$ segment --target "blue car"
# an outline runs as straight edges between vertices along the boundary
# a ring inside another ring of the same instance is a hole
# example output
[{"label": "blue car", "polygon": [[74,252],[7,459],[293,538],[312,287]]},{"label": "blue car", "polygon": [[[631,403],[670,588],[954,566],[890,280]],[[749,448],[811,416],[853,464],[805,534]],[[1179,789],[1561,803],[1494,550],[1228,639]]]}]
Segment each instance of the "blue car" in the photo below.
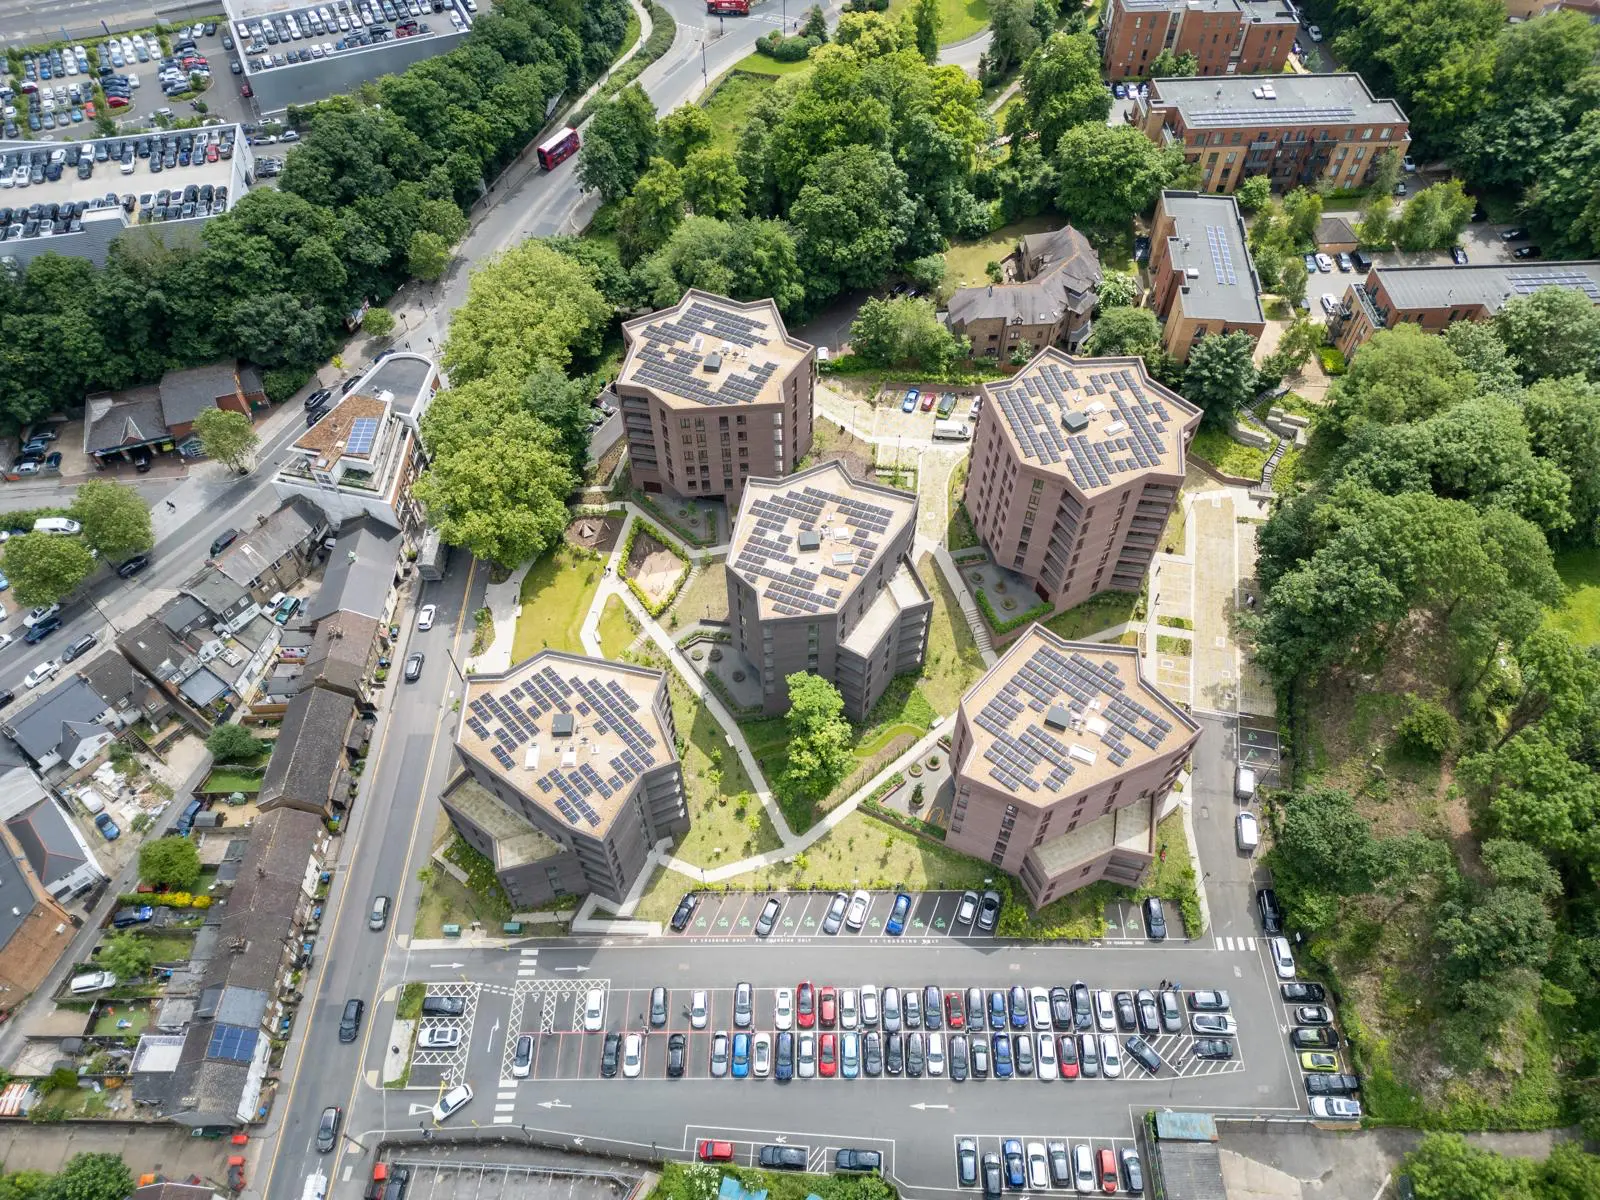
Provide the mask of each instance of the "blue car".
[{"label": "blue car", "polygon": [[3,591],[9,588],[9,579],[0,571],[0,591]]},{"label": "blue car", "polygon": [[1007,1186],[1014,1190],[1019,1190],[1026,1186],[1024,1160],[1021,1140],[1016,1139],[1006,1139],[1003,1144],[1003,1156],[1005,1164]]},{"label": "blue car", "polygon": [[897,893],[892,910],[886,925],[886,932],[892,936],[898,936],[903,933],[908,915],[911,902],[911,898],[907,893]]},{"label": "blue car", "polygon": [[901,406],[902,413],[911,413],[915,412],[920,396],[919,388],[910,388],[907,392]]},{"label": "blue car", "polygon": [[748,1076],[750,1063],[750,1034],[741,1031],[733,1036],[732,1067],[731,1073],[734,1078],[744,1078]]},{"label": "blue car", "polygon": [[108,813],[103,812],[95,816],[94,821],[97,828],[107,841],[113,841],[120,837],[120,830]]},{"label": "blue car", "polygon": [[1011,1045],[1010,1035],[998,1033],[993,1036],[993,1073],[996,1078],[1010,1078],[1013,1073]]},{"label": "blue car", "polygon": [[1029,1024],[1029,1007],[1027,991],[1021,985],[1013,985],[1010,990],[1010,1022],[1013,1028],[1019,1030],[1027,1029]]},{"label": "blue car", "polygon": [[999,1031],[1007,1029],[1007,1018],[1006,999],[1004,993],[998,990],[991,990],[989,994],[988,1016],[990,1030]]}]

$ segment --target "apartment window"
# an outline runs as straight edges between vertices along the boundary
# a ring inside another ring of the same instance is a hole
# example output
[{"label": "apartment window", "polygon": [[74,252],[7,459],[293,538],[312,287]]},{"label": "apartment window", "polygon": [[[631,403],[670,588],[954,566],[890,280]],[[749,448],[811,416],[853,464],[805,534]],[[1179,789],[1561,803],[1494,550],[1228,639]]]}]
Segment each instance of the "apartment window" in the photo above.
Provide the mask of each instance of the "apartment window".
[{"label": "apartment window", "polygon": [[682,444],[686,445],[693,445],[693,435],[689,433],[685,433],[681,435]]},{"label": "apartment window", "polygon": [[736,416],[735,424],[739,426],[742,426],[746,424],[746,416],[741,414]]},{"label": "apartment window", "polygon": [[1374,132],[1372,128],[1369,127],[1363,130],[1362,137],[1362,141],[1370,141]]},{"label": "apartment window", "polygon": [[689,418],[680,418],[680,428],[685,430],[691,428],[691,422]]}]

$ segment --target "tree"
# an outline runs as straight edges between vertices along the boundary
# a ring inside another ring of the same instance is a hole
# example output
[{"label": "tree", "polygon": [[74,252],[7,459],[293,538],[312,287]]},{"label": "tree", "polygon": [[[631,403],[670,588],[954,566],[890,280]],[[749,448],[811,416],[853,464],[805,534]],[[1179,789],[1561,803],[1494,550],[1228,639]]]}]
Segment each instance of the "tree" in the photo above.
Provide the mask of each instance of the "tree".
[{"label": "tree", "polygon": [[18,604],[31,607],[56,603],[71,593],[96,565],[88,546],[79,538],[30,533],[12,538],[5,546],[4,567]]},{"label": "tree", "polygon": [[[1403,172],[1403,157],[1399,150],[1386,150],[1377,153],[1368,188],[1372,200],[1386,202],[1393,194]],[[1470,217],[1471,207],[1468,211]]]},{"label": "tree", "polygon": [[828,32],[825,14],[820,4],[814,4],[806,10],[805,17],[799,31],[800,36],[807,39],[815,39],[818,44],[825,43],[828,39]]},{"label": "tree", "polygon": [[1596,194],[1593,181],[1600,176],[1600,109],[1590,109],[1571,132],[1562,137],[1545,155],[1537,177],[1525,196],[1523,209],[1536,232],[1552,252],[1574,257],[1593,257],[1600,254],[1600,195]]},{"label": "tree", "polygon": [[1518,366],[1526,382],[1578,373],[1593,381],[1600,381],[1600,311],[1584,293],[1574,288],[1553,286],[1541,288],[1529,295],[1514,296],[1506,302],[1492,320],[1494,330]]},{"label": "tree", "polygon": [[915,0],[912,12],[912,21],[915,32],[915,48],[930,65],[937,59],[939,45],[939,36],[942,24],[942,14],[939,0]]},{"label": "tree", "polygon": [[1176,54],[1169,48],[1164,48],[1151,63],[1149,71],[1144,77],[1146,81],[1158,78],[1171,78],[1192,77],[1198,74],[1199,65],[1197,56],[1192,52],[1185,52],[1181,55]]},{"label": "tree", "polygon": [[1243,211],[1248,213],[1255,212],[1265,206],[1271,199],[1271,186],[1270,177],[1266,175],[1251,175],[1242,181],[1234,193],[1236,202]]},{"label": "tree", "polygon": [[1548,859],[1533,846],[1513,839],[1489,839],[1481,844],[1481,855],[1496,886],[1512,888],[1546,898],[1560,895],[1563,890],[1562,877],[1551,865]]},{"label": "tree", "polygon": [[1322,215],[1324,201],[1319,193],[1303,187],[1293,190],[1284,196],[1282,206],[1287,239],[1297,251],[1305,252],[1314,249],[1316,231]]},{"label": "tree", "polygon": [[772,298],[785,315],[795,312],[805,302],[805,276],[799,262],[794,230],[785,222],[773,220],[743,220],[727,222],[708,217],[693,216],[685,219],[660,251],[636,269],[636,281],[649,303],[661,308],[677,303],[686,289],[695,287],[741,300]]},{"label": "tree", "polygon": [[1471,393],[1473,380],[1444,340],[1409,323],[1377,332],[1352,361],[1346,374],[1335,381],[1331,391],[1333,414],[1348,432],[1365,422],[1390,425],[1427,418]]},{"label": "tree", "polygon": [[1112,106],[1112,96],[1101,80],[1100,52],[1092,34],[1053,34],[1026,63],[1023,72],[1024,109],[1031,127],[1038,132],[1041,151],[1047,155],[1053,154],[1062,135],[1073,126],[1089,123],[1104,124]]},{"label": "tree", "polygon": [[[40,1200],[54,1177],[44,1171],[22,1170],[6,1173],[0,1180],[0,1200]],[[107,136],[115,135],[114,127]]]},{"label": "tree", "polygon": [[916,210],[906,191],[906,177],[887,152],[857,145],[833,151],[816,160],[811,176],[791,207],[790,218],[797,231],[799,258],[812,280],[811,299],[823,301],[841,289],[873,286],[885,276],[908,235]]},{"label": "tree", "polygon": [[[1600,545],[1600,458],[1593,450],[1600,442],[1600,385],[1588,383],[1576,375],[1561,379],[1542,379],[1527,389],[1522,409],[1534,452],[1564,472],[1570,484],[1569,510],[1573,521],[1567,533],[1574,543]],[[1462,322],[1457,324],[1476,327],[1476,323]]]},{"label": "tree", "polygon": [[1102,357],[1144,354],[1161,345],[1161,326],[1153,311],[1144,308],[1116,307],[1102,312],[1095,322],[1086,346],[1087,353],[1094,357]]},{"label": "tree", "polygon": [[570,379],[551,364],[540,361],[530,374],[519,397],[522,408],[554,433],[558,450],[566,464],[576,473],[584,471],[588,464],[590,439],[589,422],[595,411],[591,402],[598,388],[597,381],[587,378]]},{"label": "tree", "polygon": [[441,279],[448,269],[451,258],[451,245],[438,233],[423,229],[413,233],[409,241],[407,251],[407,268],[412,274],[426,282],[433,283]]},{"label": "tree", "polygon": [[1262,377],[1280,379],[1298,374],[1308,359],[1323,342],[1325,327],[1312,322],[1305,315],[1297,317],[1281,335],[1275,349],[1262,360],[1260,371]]},{"label": "tree", "polygon": [[1141,132],[1125,125],[1111,126],[1101,123],[1076,126],[1065,132],[1058,143],[1053,161],[1058,181],[1056,205],[1075,224],[1107,227],[1121,225],[1152,208],[1161,189],[1174,185],[1187,172],[1182,152],[1176,149],[1161,150]]},{"label": "tree", "polygon": [[741,215],[744,209],[745,177],[739,172],[733,152],[720,148],[701,148],[691,154],[682,172],[683,195],[690,209],[697,215],[728,219]]},{"label": "tree", "polygon": [[942,371],[962,353],[962,344],[937,317],[933,304],[925,300],[907,297],[886,299],[870,298],[863,303],[850,329],[852,352],[868,364],[883,366],[908,366],[931,372]]},{"label": "tree", "polygon": [[396,323],[394,316],[388,309],[381,307],[370,307],[362,320],[362,328],[371,336],[382,339],[388,337],[394,330]]},{"label": "tree", "polygon": [[195,418],[194,429],[207,456],[224,463],[243,474],[260,441],[253,428],[249,417],[230,409],[210,408],[201,411]]},{"label": "tree", "polygon": [[915,259],[905,264],[903,269],[907,279],[922,289],[929,292],[937,292],[943,283],[947,272],[947,262],[943,254],[930,254]]},{"label": "tree", "polygon": [[1357,811],[1353,798],[1345,791],[1314,784],[1283,796],[1282,821],[1272,856],[1282,872],[1345,896],[1366,890],[1371,884],[1375,842],[1368,821]]},{"label": "tree", "polygon": [[116,933],[105,940],[96,959],[100,965],[112,971],[119,981],[137,980],[148,973],[154,958],[147,941],[137,935],[129,933]]},{"label": "tree", "polygon": [[141,845],[139,853],[139,872],[141,880],[155,887],[178,891],[192,891],[199,881],[201,873],[201,864],[195,844],[191,839],[178,837],[161,837],[147,840]]},{"label": "tree", "polygon": [[712,145],[715,134],[713,122],[703,107],[693,104],[683,104],[662,117],[658,127],[660,156],[678,168],[684,168],[693,152]]},{"label": "tree", "polygon": [[835,44],[849,49],[858,64],[894,55],[899,50],[913,46],[914,30],[910,23],[894,19],[885,13],[875,12],[859,12],[842,14],[835,31]]},{"label": "tree", "polygon": [[1402,1168],[1410,1177],[1417,1200],[1529,1200],[1524,1184],[1525,1172],[1522,1161],[1505,1158],[1493,1151],[1473,1147],[1458,1133],[1427,1133],[1415,1150],[1405,1157]]},{"label": "tree", "polygon": [[853,765],[850,725],[843,715],[843,700],[837,688],[828,680],[813,674],[798,672],[786,677],[790,707],[784,721],[790,735],[783,786],[790,796],[817,799],[826,795]]},{"label": "tree", "polygon": [[1479,395],[1502,395],[1514,399],[1522,392],[1517,361],[1506,349],[1492,323],[1464,320],[1451,323],[1441,335],[1466,370],[1475,377]]},{"label": "tree", "polygon": [[150,511],[140,494],[132,488],[105,480],[91,480],[80,485],[70,511],[73,518],[81,522],[83,539],[93,549],[111,561],[118,561],[150,549],[154,543]]},{"label": "tree", "polygon": [[1452,751],[1459,738],[1459,731],[1454,717],[1437,702],[1412,695],[1408,698],[1409,709],[1395,727],[1395,734],[1401,746],[1412,756],[1437,760]]},{"label": "tree", "polygon": [[604,201],[613,202],[624,197],[657,153],[658,133],[654,107],[639,85],[633,84],[623,89],[612,102],[602,105],[589,124],[579,156],[578,179],[583,189],[598,191]]},{"label": "tree", "polygon": [[231,763],[252,760],[258,757],[262,751],[261,741],[238,723],[226,723],[217,726],[206,738],[206,746],[216,762]]},{"label": "tree", "polygon": [[131,1173],[119,1155],[105,1152],[86,1152],[75,1155],[46,1187],[43,1200],[122,1200],[132,1192],[134,1183]]},{"label": "tree", "polygon": [[684,191],[682,173],[667,160],[658,157],[652,160],[650,167],[635,183],[629,195],[622,203],[618,221],[618,244],[623,264],[631,264],[660,248],[685,215]]},{"label": "tree", "polygon": [[1413,251],[1444,248],[1455,244],[1470,219],[1476,200],[1464,192],[1460,179],[1451,179],[1423,189],[1404,204],[1394,227],[1395,240],[1402,250]]},{"label": "tree", "polygon": [[987,58],[990,71],[994,76],[1003,76],[1025,61],[1039,45],[1040,37],[1035,25],[1035,0],[992,0],[989,7],[992,36]]},{"label": "tree", "polygon": [[1456,986],[1521,970],[1540,970],[1546,961],[1554,925],[1540,897],[1516,888],[1494,887],[1466,903],[1447,905],[1445,918],[1440,921],[1434,933],[1445,954],[1445,971]]},{"label": "tree", "polygon": [[1208,336],[1192,344],[1184,374],[1183,389],[1184,396],[1203,409],[1205,423],[1211,427],[1226,428],[1238,410],[1247,405],[1257,391],[1257,373],[1252,360],[1254,345],[1251,336],[1241,330],[1229,334]]}]

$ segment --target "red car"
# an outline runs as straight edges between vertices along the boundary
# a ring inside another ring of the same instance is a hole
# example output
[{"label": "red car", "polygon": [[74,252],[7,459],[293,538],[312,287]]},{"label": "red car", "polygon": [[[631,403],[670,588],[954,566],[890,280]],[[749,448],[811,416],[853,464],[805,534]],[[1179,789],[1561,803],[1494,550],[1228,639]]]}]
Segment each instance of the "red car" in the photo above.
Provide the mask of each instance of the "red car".
[{"label": "red car", "polygon": [[822,1034],[820,1038],[819,1061],[818,1070],[821,1077],[831,1078],[837,1074],[837,1034],[829,1032]]},{"label": "red car", "polygon": [[1098,1164],[1102,1190],[1107,1194],[1115,1194],[1118,1189],[1119,1174],[1115,1156],[1112,1150],[1108,1148],[1101,1148],[1098,1152]]},{"label": "red car", "polygon": [[97,115],[95,106],[92,101],[84,104],[84,113],[86,119],[93,120]]},{"label": "red car", "polygon": [[933,410],[937,402],[937,394],[932,392],[927,392],[923,394],[920,406],[922,412],[928,412]]},{"label": "red car", "polygon": [[1064,1079],[1075,1079],[1079,1077],[1078,1047],[1075,1036],[1071,1034],[1062,1034],[1057,1037],[1057,1058],[1060,1077]]},{"label": "red car", "polygon": [[209,145],[206,150],[206,161],[213,164],[219,160],[220,152],[219,147],[215,145]]},{"label": "red car", "polygon": [[963,999],[960,991],[947,991],[945,997],[946,1022],[950,1030],[962,1030],[965,1025]]},{"label": "red car", "polygon": [[798,1028],[809,1029],[813,1027],[816,1019],[815,1006],[815,992],[810,981],[802,981],[796,990],[796,1021]]},{"label": "red car", "polygon": [[833,1029],[837,1023],[837,1014],[836,991],[832,985],[821,987],[819,994],[819,1014],[821,1027],[825,1029]]},{"label": "red car", "polygon": [[735,1155],[734,1143],[727,1141],[705,1139],[699,1141],[697,1147],[697,1155],[700,1160],[706,1162],[716,1162],[731,1161]]},{"label": "red car", "polygon": [[248,98],[253,96],[253,90],[251,85],[247,82],[241,84],[240,89],[241,96]]}]

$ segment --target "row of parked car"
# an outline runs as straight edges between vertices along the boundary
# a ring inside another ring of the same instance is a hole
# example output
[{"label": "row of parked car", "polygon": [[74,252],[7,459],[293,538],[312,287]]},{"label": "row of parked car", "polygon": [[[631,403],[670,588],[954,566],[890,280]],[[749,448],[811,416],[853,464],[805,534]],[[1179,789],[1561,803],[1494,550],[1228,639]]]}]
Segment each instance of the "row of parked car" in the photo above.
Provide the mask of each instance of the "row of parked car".
[{"label": "row of parked car", "polygon": [[1109,1147],[1101,1147],[1096,1154],[1087,1143],[1073,1143],[1069,1151],[1066,1140],[1031,1141],[1025,1146],[1018,1138],[1003,1138],[1000,1153],[984,1154],[980,1170],[976,1139],[960,1138],[956,1147],[958,1181],[963,1188],[981,1185],[986,1196],[999,1196],[1003,1189],[1045,1191],[1054,1188],[1071,1189],[1082,1195],[1098,1191],[1114,1195],[1120,1189],[1135,1195],[1143,1192],[1142,1168],[1137,1151],[1130,1146],[1115,1152]]}]

